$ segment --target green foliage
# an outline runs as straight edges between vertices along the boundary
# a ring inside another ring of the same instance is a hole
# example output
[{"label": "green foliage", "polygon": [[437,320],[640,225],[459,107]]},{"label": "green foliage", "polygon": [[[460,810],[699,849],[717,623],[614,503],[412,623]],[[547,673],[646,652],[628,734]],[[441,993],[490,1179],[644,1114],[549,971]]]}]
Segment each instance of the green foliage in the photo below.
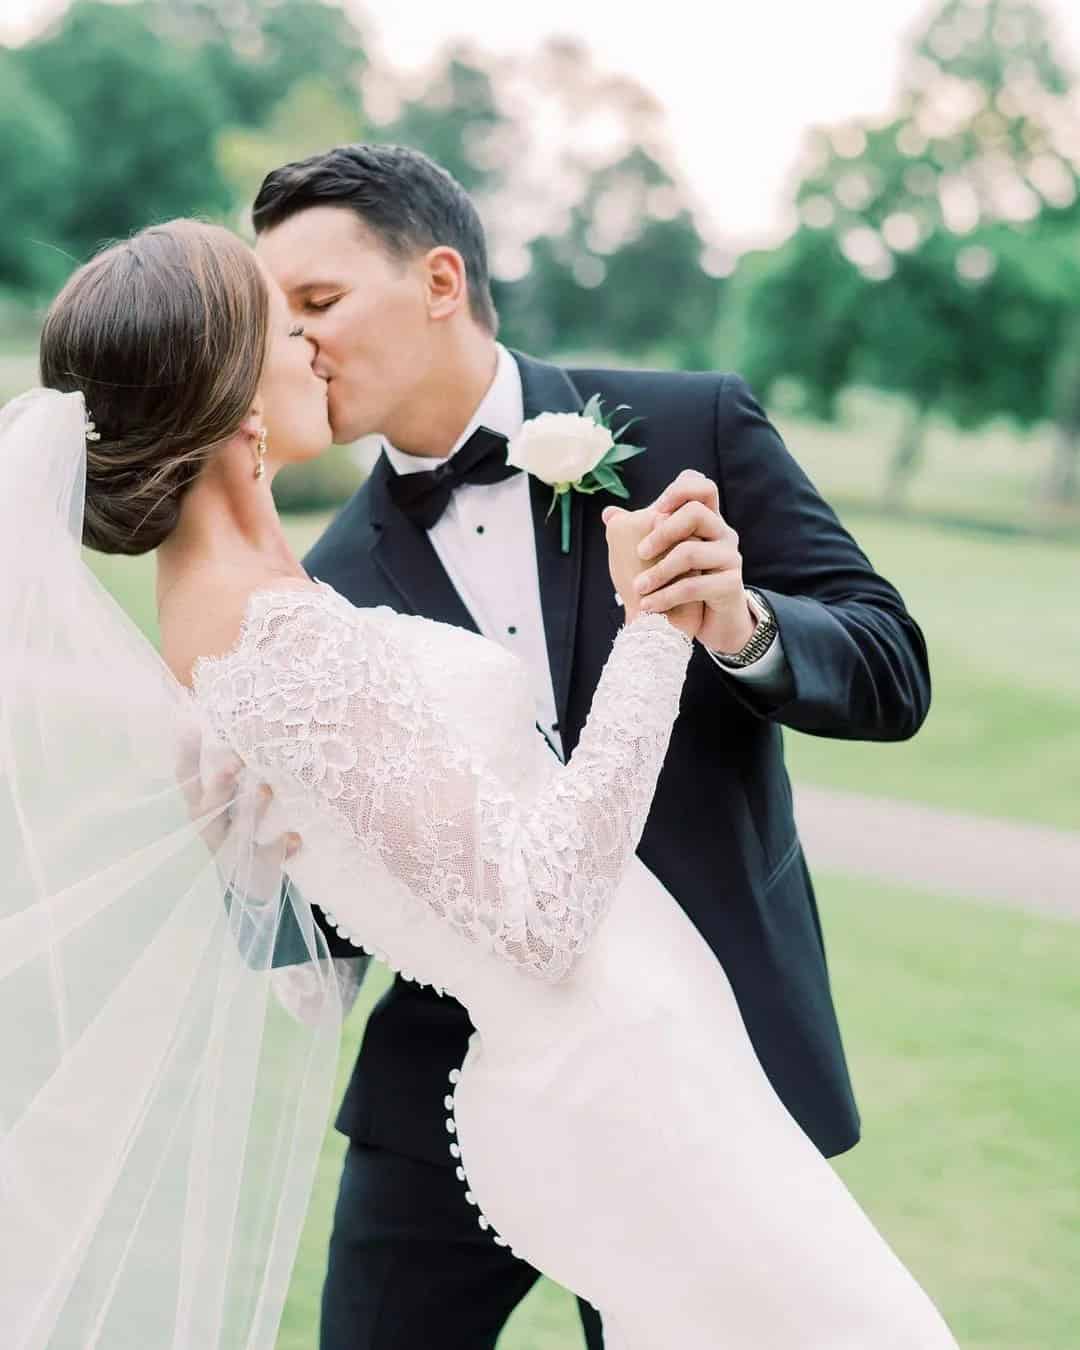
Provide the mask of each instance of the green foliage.
[{"label": "green foliage", "polygon": [[[314,0],[138,0],[130,5],[78,0],[35,41],[4,55],[7,77],[0,100],[1,157],[11,189],[5,244],[0,247],[0,287],[38,298],[99,246],[158,219],[197,214],[243,226],[252,197],[269,168],[360,137],[416,145],[445,166],[475,196],[488,231],[504,341],[544,354],[618,349],[620,360],[708,367],[724,285],[701,270],[705,246],[689,210],[685,189],[671,168],[662,111],[639,84],[599,71],[586,51],[572,42],[552,41],[529,60],[492,67],[481,54],[461,44],[447,51],[419,90],[392,72],[368,70],[364,33],[340,4]],[[585,154],[578,147],[598,130],[606,144]],[[368,89],[374,89],[380,121],[364,113]]]},{"label": "green foliage", "polygon": [[273,105],[264,124],[254,127],[237,125],[226,127],[218,137],[217,160],[233,201],[246,207],[252,203],[266,174],[283,164],[302,159],[326,149],[330,145],[341,144],[361,139],[363,131],[359,105],[343,101],[320,77],[310,76],[298,80],[281,101]]},{"label": "green foliage", "polygon": [[833,417],[837,395],[855,379],[857,359],[862,344],[867,284],[843,257],[834,238],[825,232],[800,231],[773,253],[746,255],[740,262],[734,282],[738,312],[735,363],[759,394],[766,397],[784,375],[801,381],[807,412],[824,419]]},{"label": "green foliage", "polygon": [[359,112],[360,82],[367,64],[363,31],[341,5],[330,0],[231,0],[224,5],[215,0],[151,0],[154,28],[167,43],[195,49],[209,79],[223,99],[223,120],[227,125],[262,126],[297,84],[316,80],[322,84],[335,104]]},{"label": "green foliage", "polygon": [[5,169],[7,229],[0,251],[0,282],[26,294],[40,294],[103,244],[155,221],[186,214],[228,219],[246,206],[267,168],[362,133],[359,81],[365,63],[360,32],[339,7],[310,0],[239,0],[225,8],[199,0],[139,0],[131,5],[78,0],[47,30],[21,49],[0,51],[0,168]]},{"label": "green foliage", "polygon": [[[948,0],[913,44],[905,68],[897,113],[886,123],[852,121],[812,134],[797,197],[801,226],[780,251],[757,270],[757,285],[745,287],[744,366],[763,392],[785,375],[805,382],[810,410],[829,415],[840,390],[856,381],[907,394],[921,410],[944,410],[964,427],[1004,414],[1027,426],[1056,412],[1060,395],[1056,357],[1080,303],[1080,144],[1073,133],[1069,78],[1055,59],[1043,12],[1027,0]],[[915,425],[901,454],[917,454]]]},{"label": "green foliage", "polygon": [[23,75],[62,123],[72,150],[68,172],[56,184],[57,210],[52,242],[81,261],[102,244],[148,223],[182,214],[221,213],[230,205],[227,189],[215,162],[214,141],[225,109],[219,93],[192,52],[164,44],[153,29],[151,9],[143,3],[121,5],[78,0],[52,31],[10,55]]},{"label": "green foliage", "polygon": [[634,123],[634,88],[604,86],[596,102],[609,99],[608,116],[624,128],[623,146],[612,161],[588,172],[581,194],[568,208],[552,232],[538,232],[527,245],[531,266],[520,281],[499,283],[494,290],[509,342],[531,350],[598,350],[616,346],[621,359],[708,369],[712,364],[714,336],[725,284],[703,272],[702,261],[706,246],[689,211],[683,187],[646,144],[648,139]]},{"label": "green foliage", "polygon": [[5,228],[0,235],[0,288],[31,294],[45,291],[64,279],[70,263],[54,246],[59,225],[67,208],[67,186],[76,161],[66,120],[49,99],[38,92],[22,70],[14,53],[0,49],[0,180],[4,185]]},{"label": "green foliage", "polygon": [[403,101],[394,120],[379,128],[376,139],[385,143],[409,145],[423,151],[450,172],[470,193],[481,194],[496,187],[500,177],[499,157],[491,155],[492,142],[506,121],[497,104],[492,75],[466,49],[453,47],[432,73],[420,95]]},{"label": "green foliage", "polygon": [[292,514],[304,512],[323,511],[337,508],[358,488],[363,478],[363,472],[346,446],[336,446],[307,463],[286,466],[275,475],[273,483],[273,495],[279,511]]}]

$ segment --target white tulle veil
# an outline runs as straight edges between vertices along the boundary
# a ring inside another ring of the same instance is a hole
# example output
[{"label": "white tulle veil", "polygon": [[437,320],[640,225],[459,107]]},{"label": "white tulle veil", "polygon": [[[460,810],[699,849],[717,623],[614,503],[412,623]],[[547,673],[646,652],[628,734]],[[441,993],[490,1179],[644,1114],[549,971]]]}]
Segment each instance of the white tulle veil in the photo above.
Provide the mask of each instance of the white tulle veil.
[{"label": "white tulle veil", "polygon": [[[81,395],[37,389],[16,399],[0,412],[0,854],[5,876],[0,898],[0,1337],[7,1350],[226,1350],[273,1346],[333,1090],[341,1014],[339,991],[321,937],[280,876],[252,884],[254,785],[236,798],[226,845],[213,845],[212,819],[191,819],[185,787],[212,764],[194,701],[81,559],[86,412]],[[306,1026],[291,1018],[272,996],[271,964],[285,928],[321,974],[323,996]]]}]

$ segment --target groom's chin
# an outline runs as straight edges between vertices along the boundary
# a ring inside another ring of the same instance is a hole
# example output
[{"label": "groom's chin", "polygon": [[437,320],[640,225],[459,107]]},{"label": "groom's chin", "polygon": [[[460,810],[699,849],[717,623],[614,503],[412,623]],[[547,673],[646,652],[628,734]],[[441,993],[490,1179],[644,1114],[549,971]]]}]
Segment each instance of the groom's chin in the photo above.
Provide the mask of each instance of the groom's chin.
[{"label": "groom's chin", "polygon": [[370,435],[374,434],[374,430],[362,420],[357,418],[335,418],[331,416],[330,425],[333,445],[350,445]]}]

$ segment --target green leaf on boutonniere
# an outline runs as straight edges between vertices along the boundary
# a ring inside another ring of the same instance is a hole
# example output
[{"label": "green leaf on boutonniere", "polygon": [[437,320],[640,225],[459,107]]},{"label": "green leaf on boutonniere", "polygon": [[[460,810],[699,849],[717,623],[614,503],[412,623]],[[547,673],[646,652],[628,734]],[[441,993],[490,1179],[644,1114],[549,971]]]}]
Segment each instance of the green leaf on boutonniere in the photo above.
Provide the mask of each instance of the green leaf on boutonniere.
[{"label": "green leaf on boutonniere", "polygon": [[630,494],[615,471],[602,462],[594,468],[588,477],[593,478],[598,486],[602,489],[610,492],[622,499],[628,499]]},{"label": "green leaf on boutonniere", "polygon": [[600,463],[605,466],[619,464],[645,452],[646,447],[642,447],[618,443],[604,456]]},{"label": "green leaf on boutonniere", "polygon": [[[624,436],[631,427],[645,420],[641,415],[630,419],[617,431],[613,431],[613,435],[616,440],[620,437]],[[614,411],[617,412],[624,408],[628,410],[628,405],[620,405],[620,408]],[[614,412],[611,417],[614,417]]]}]

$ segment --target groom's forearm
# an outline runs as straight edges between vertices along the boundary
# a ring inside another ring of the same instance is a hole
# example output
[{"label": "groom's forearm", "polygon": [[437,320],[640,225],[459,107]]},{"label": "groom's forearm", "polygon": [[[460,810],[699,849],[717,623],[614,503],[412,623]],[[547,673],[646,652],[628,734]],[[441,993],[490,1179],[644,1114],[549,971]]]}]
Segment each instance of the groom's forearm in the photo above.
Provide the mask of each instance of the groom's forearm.
[{"label": "groom's forearm", "polygon": [[721,509],[740,536],[745,583],[759,592],[774,614],[791,682],[786,697],[775,698],[717,668],[733,696],[754,713],[811,734],[847,739],[902,740],[914,734],[925,719],[931,696],[925,640],[894,587],[878,574],[788,451],[743,381],[730,375],[720,382],[717,400],[717,454]]},{"label": "groom's forearm", "polygon": [[758,710],[786,726],[814,735],[874,741],[897,741],[911,738],[923,723],[930,703],[930,680],[922,632],[905,611],[891,611],[879,602],[844,601],[827,603],[812,596],[792,596],[761,588],[774,612],[785,646],[792,683],[788,699]]}]

